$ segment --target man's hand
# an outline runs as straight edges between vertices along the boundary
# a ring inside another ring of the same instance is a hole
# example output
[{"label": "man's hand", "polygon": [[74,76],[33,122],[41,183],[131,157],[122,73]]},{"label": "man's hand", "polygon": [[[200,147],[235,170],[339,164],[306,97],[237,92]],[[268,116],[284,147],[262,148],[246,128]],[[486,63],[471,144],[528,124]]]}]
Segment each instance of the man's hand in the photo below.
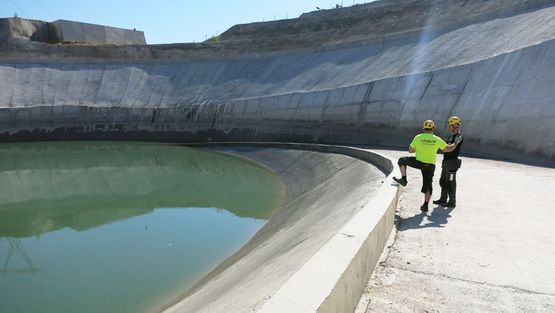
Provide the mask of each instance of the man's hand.
[{"label": "man's hand", "polygon": [[456,144],[449,144],[441,151],[446,152],[450,152],[454,150],[456,148]]}]

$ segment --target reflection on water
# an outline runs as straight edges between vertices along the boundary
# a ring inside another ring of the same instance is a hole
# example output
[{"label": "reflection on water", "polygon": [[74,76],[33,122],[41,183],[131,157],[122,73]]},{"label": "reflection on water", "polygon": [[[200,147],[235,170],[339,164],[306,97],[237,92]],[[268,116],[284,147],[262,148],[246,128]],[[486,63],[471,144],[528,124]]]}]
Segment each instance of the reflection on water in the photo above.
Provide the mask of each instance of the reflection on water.
[{"label": "reflection on water", "polygon": [[23,237],[40,234],[66,227],[82,230],[149,212],[155,207],[209,207],[224,208],[238,216],[268,218],[274,208],[278,207],[280,199],[276,191],[279,184],[278,179],[258,166],[230,156],[194,149],[161,145],[94,143],[35,143],[26,144],[0,145],[0,236],[11,237]]},{"label": "reflection on water", "polygon": [[190,148],[152,144],[118,143],[33,143],[0,145],[0,279],[0,302],[5,312],[139,312],[152,309],[176,295],[236,250],[249,239],[280,204],[283,189],[277,177],[258,165],[229,156]]}]

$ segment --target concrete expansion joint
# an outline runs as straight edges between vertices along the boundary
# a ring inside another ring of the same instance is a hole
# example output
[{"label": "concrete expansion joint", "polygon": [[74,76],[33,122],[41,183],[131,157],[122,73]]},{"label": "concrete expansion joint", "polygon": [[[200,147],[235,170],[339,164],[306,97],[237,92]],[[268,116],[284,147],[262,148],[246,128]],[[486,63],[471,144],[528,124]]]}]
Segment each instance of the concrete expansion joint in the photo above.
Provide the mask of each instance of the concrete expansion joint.
[{"label": "concrete expansion joint", "polygon": [[281,174],[285,172],[292,166],[309,154],[310,152],[306,151],[308,152],[306,152],[298,158],[294,159],[291,163],[282,169],[277,173],[279,173]]},{"label": "concrete expansion joint", "polygon": [[466,279],[454,277],[448,275],[428,272],[411,269],[389,265],[387,261],[384,261],[377,265],[383,268],[388,268],[397,270],[407,272],[428,276],[440,278],[471,284],[509,290],[516,292],[528,294],[532,295],[545,296],[555,297],[555,294],[551,293],[546,293],[534,291],[513,286],[492,284],[493,283],[482,282]]},{"label": "concrete expansion joint", "polygon": [[[344,166],[331,173],[327,176],[322,179],[314,186],[309,189],[306,190],[289,201],[289,203],[293,202],[302,197],[306,194],[318,188],[323,183],[329,180],[335,176],[335,175],[355,162],[359,161],[359,159],[354,159],[348,163]],[[301,158],[305,156],[303,154],[303,156]]]},{"label": "concrete expansion joint", "polygon": [[385,263],[389,260],[391,248],[392,249],[395,247],[398,240],[400,234],[399,227],[400,220],[399,209],[400,209],[399,205],[399,201],[403,192],[404,189],[397,187],[400,189],[397,193],[395,201],[397,207],[395,211],[394,227],[394,231],[395,233],[392,240],[388,246],[386,247],[388,251],[384,251],[385,255],[385,257],[383,263]]}]

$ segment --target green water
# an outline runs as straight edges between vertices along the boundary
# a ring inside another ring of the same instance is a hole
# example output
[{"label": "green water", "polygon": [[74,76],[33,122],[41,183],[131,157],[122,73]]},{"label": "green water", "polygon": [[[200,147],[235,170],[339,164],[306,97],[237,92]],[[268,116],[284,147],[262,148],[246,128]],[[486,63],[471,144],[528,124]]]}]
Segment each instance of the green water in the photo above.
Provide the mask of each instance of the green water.
[{"label": "green water", "polygon": [[277,176],[260,166],[229,155],[195,149],[157,144],[61,142],[0,144],[0,313],[42,312],[136,313],[153,311],[174,298],[242,246],[264,225],[265,221],[282,202],[283,186]]}]

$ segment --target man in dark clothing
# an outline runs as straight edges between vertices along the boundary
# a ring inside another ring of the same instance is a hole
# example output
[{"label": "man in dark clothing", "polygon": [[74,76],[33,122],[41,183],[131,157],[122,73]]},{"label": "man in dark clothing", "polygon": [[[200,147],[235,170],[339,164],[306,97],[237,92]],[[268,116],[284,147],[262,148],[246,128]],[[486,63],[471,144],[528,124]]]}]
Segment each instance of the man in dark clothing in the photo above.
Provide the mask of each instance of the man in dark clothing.
[{"label": "man in dark clothing", "polygon": [[448,126],[451,132],[451,136],[447,139],[446,143],[455,145],[455,149],[450,152],[444,152],[444,155],[442,165],[442,170],[439,183],[441,187],[441,197],[437,200],[433,201],[433,203],[441,206],[454,208],[456,205],[456,173],[461,165],[461,161],[458,157],[463,141],[463,137],[460,131],[461,120],[458,116],[453,116],[448,119]]}]

